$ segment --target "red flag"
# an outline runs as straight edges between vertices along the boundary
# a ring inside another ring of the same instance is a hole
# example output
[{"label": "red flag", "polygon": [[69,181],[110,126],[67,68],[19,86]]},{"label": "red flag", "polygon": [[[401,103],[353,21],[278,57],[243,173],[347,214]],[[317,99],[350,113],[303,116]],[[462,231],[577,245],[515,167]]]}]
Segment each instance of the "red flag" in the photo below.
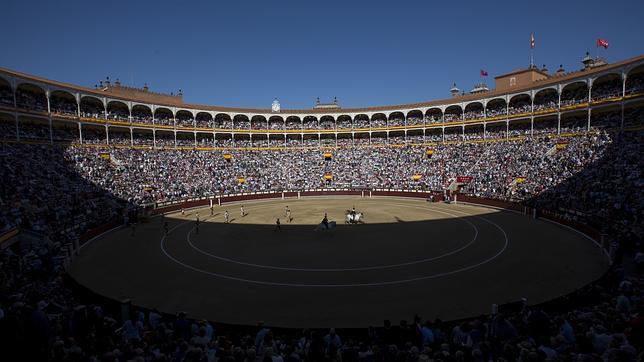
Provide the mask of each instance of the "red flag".
[{"label": "red flag", "polygon": [[535,47],[535,40],[534,33],[532,33],[531,36],[531,49],[534,49]]},{"label": "red flag", "polygon": [[488,72],[482,69],[480,71],[480,75],[483,76],[488,76]]},{"label": "red flag", "polygon": [[609,42],[606,39],[600,38],[597,41],[596,46],[599,47],[604,47],[606,50],[609,46]]}]

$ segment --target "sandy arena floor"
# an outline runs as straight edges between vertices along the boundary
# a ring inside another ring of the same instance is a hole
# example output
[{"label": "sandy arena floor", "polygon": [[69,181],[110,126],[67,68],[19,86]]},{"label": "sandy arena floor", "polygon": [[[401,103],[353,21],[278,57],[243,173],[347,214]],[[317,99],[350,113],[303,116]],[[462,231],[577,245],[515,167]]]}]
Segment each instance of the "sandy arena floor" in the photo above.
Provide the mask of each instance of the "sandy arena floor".
[{"label": "sandy arena floor", "polygon": [[[96,292],[119,300],[131,299],[134,304],[172,313],[183,310],[191,317],[235,324],[253,324],[261,320],[272,326],[293,327],[362,327],[381,324],[385,318],[396,322],[419,314],[425,319],[441,318],[447,320],[489,313],[493,303],[500,304],[526,298],[530,304],[546,301],[570,292],[598,278],[607,268],[606,260],[596,245],[584,236],[561,226],[515,213],[468,205],[452,205],[400,198],[377,198],[327,197],[299,199],[244,202],[245,217],[240,216],[240,203],[216,206],[212,217],[208,207],[154,218],[148,223],[138,226],[133,237],[127,227],[106,234],[86,245],[69,272],[81,284]],[[365,214],[365,225],[344,225],[345,211],[353,206]],[[332,231],[314,231],[325,212],[339,224]],[[288,223],[283,213],[287,204],[292,211],[293,222]],[[163,220],[169,221],[170,233],[164,237]],[[230,224],[223,224],[225,209],[230,213]],[[195,219],[198,212],[201,222],[197,232]],[[276,231],[275,220],[281,220],[281,231]]]}]

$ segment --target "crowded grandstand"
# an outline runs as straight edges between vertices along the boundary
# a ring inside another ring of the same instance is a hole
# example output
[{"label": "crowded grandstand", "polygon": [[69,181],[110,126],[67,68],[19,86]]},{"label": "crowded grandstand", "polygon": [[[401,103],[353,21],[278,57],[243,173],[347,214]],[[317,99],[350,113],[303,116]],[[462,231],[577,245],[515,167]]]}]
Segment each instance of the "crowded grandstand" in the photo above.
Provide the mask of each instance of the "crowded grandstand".
[{"label": "crowded grandstand", "polygon": [[[495,90],[468,93],[453,88],[452,98],[424,103],[356,109],[337,107],[337,102],[304,110],[228,108],[185,104],[181,95],[160,94],[106,80],[92,89],[0,69],[0,201],[1,264],[0,331],[7,349],[36,360],[232,361],[281,360],[401,361],[580,360],[632,361],[642,357],[644,334],[641,268],[643,227],[644,55],[610,64],[588,57],[581,70],[552,72],[533,66],[523,70],[537,80],[505,87],[504,77],[515,78],[517,73],[500,76]],[[171,315],[134,306],[124,321],[110,302],[86,296],[65,274],[81,244],[110,227],[139,222],[170,207],[213,205],[227,197],[302,192],[384,192],[388,190],[431,194],[431,201],[458,200],[459,196],[510,203],[564,220],[593,228],[613,263],[605,277],[577,291],[556,308],[525,306],[509,312],[451,322],[411,313],[408,320],[389,322],[360,331],[308,330],[297,332],[260,326],[256,328],[215,327],[216,321],[194,320],[184,314]],[[11,244],[20,235],[31,242]]]}]

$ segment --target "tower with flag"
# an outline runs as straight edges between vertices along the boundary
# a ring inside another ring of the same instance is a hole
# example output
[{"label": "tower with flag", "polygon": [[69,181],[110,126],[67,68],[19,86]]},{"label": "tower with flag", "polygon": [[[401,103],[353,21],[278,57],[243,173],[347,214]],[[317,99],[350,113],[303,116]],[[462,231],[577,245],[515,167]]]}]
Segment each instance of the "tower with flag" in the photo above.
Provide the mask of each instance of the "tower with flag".
[{"label": "tower with flag", "polygon": [[[605,38],[599,37],[596,42],[596,49],[600,48],[600,47],[605,49],[606,50],[607,50],[609,46],[609,42]],[[606,60],[602,57],[600,57],[597,53],[595,59],[592,64],[593,67],[601,64],[605,64]]]}]

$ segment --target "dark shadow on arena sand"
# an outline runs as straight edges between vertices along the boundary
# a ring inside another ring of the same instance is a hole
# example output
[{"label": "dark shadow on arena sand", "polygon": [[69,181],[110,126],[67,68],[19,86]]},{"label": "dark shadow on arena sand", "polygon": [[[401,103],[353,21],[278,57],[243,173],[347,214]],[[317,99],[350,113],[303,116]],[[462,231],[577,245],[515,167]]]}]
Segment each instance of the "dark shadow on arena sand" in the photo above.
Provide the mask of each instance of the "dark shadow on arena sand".
[{"label": "dark shadow on arena sand", "polygon": [[[197,235],[193,219],[194,212],[186,211],[186,219],[167,218],[173,230],[163,244],[163,251],[159,249],[160,219],[140,228],[146,239],[133,240],[126,229],[91,244],[74,266],[72,273],[80,283],[103,295],[133,299],[135,304],[168,312],[187,311],[192,317],[234,324],[252,324],[259,320],[267,320],[272,326],[293,327],[361,327],[378,324],[382,319],[401,320],[415,313],[445,319],[461,318],[489,312],[492,304],[516,301],[524,297],[535,303],[568,293],[600,276],[605,269],[604,257],[590,241],[557,226],[514,213],[491,210],[480,217],[470,215],[431,220],[340,226],[331,231],[313,231],[316,225],[285,225],[280,233],[271,225],[202,223]],[[414,201],[423,210],[437,210],[436,206]],[[453,212],[462,208],[441,209]],[[302,202],[320,202],[313,198]],[[524,229],[531,235],[523,237]],[[505,232],[511,240],[506,243]]]}]

